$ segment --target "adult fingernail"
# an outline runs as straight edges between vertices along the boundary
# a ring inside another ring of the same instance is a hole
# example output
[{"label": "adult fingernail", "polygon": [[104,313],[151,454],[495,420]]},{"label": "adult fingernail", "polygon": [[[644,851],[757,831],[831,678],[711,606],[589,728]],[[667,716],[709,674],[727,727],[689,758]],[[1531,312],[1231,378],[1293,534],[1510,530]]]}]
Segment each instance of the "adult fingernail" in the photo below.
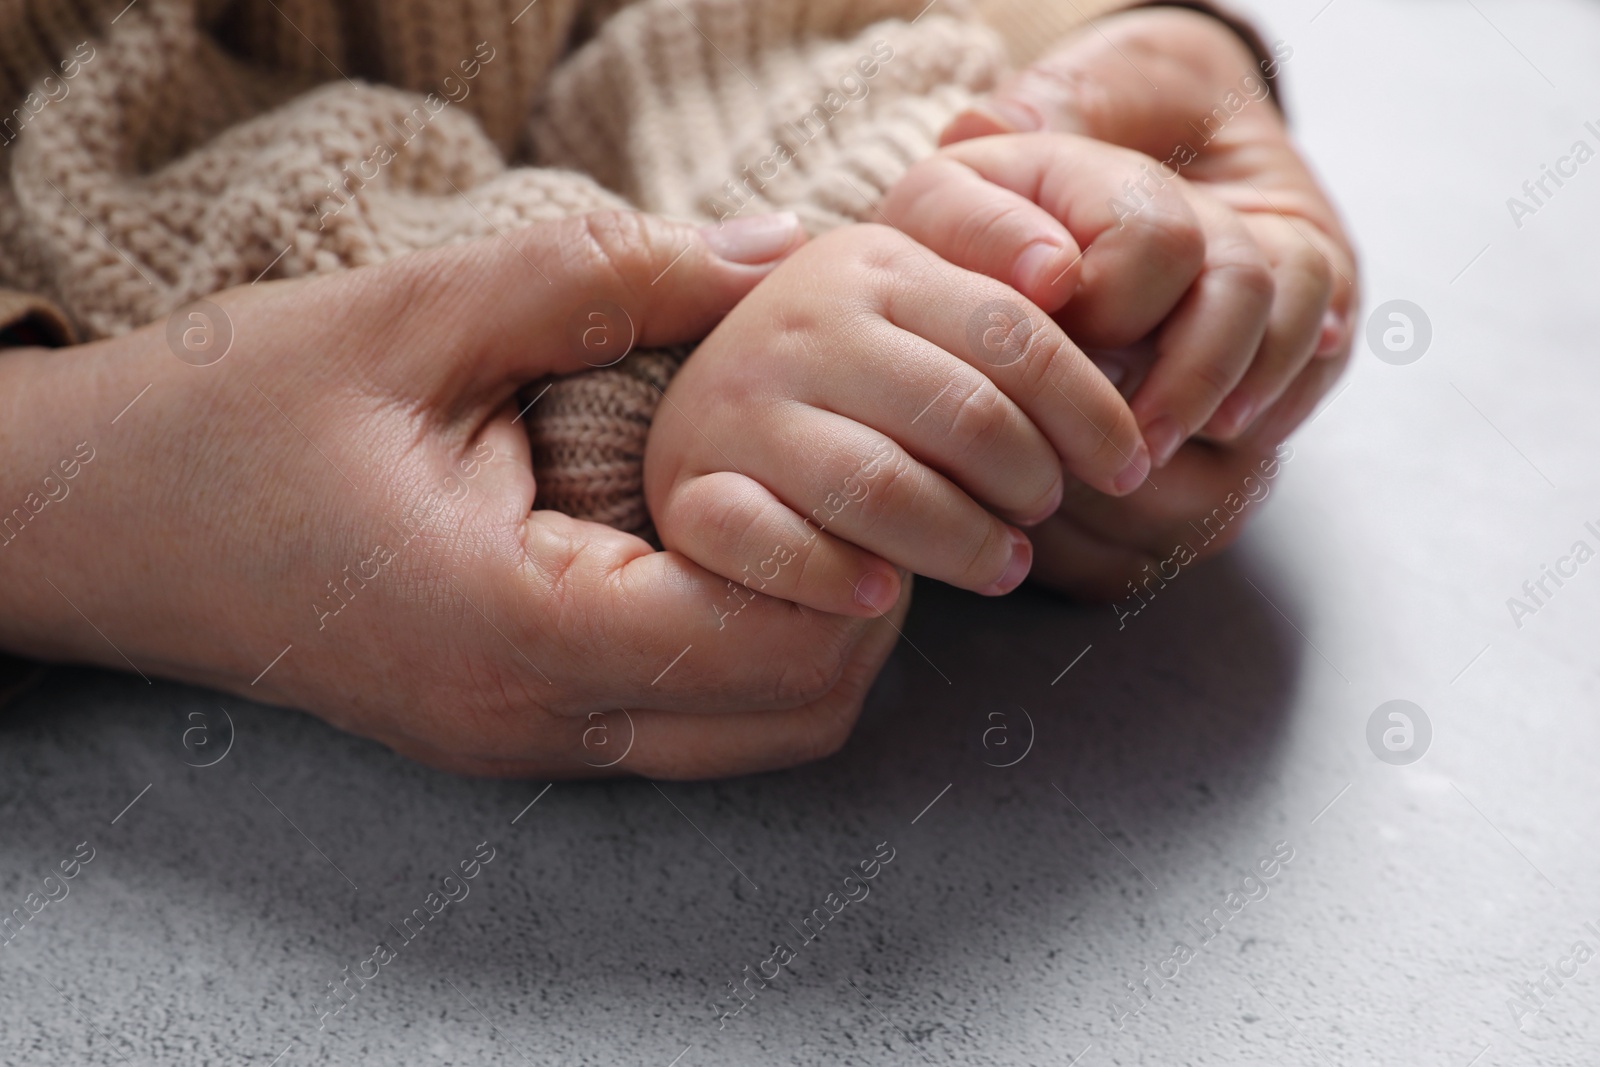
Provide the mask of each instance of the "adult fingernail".
[{"label": "adult fingernail", "polygon": [[1143,429],[1143,436],[1153,458],[1154,466],[1158,468],[1166,466],[1185,438],[1183,427],[1172,416],[1161,416]]},{"label": "adult fingernail", "polygon": [[701,228],[700,232],[713,253],[725,260],[745,265],[761,265],[772,261],[794,244],[800,232],[800,222],[795,212],[782,212],[733,219]]},{"label": "adult fingernail", "polygon": [[855,587],[855,599],[857,603],[880,614],[885,614],[894,607],[898,598],[897,579],[883,572],[873,571],[863,577]]},{"label": "adult fingernail", "polygon": [[1342,346],[1345,332],[1345,323],[1344,316],[1330,308],[1323,317],[1315,353],[1316,357],[1327,357],[1336,354]]},{"label": "adult fingernail", "polygon": [[1152,464],[1151,452],[1146,443],[1141,441],[1128,465],[1117,475],[1113,482],[1113,487],[1118,495],[1124,495],[1133,491],[1145,482],[1148,477]]},{"label": "adult fingernail", "polygon": [[[1014,278],[1018,289],[1043,297],[1062,279],[1071,267],[1071,262],[1066,255],[1066,249],[1050,241],[1037,241],[1027,246],[1018,256],[1013,267]],[[1055,307],[1043,307],[1048,312],[1056,311]]]},{"label": "adult fingernail", "polygon": [[979,109],[987,111],[1005,125],[1017,132],[1034,132],[1044,129],[1045,123],[1042,114],[1030,105],[1020,101],[1003,97],[992,97],[978,104]]},{"label": "adult fingernail", "polygon": [[1013,543],[1012,556],[1001,578],[996,582],[978,591],[984,596],[999,596],[1010,592],[1019,586],[1029,573],[1033,557],[1033,548],[1030,540],[1021,530],[1009,526],[1008,531]]}]

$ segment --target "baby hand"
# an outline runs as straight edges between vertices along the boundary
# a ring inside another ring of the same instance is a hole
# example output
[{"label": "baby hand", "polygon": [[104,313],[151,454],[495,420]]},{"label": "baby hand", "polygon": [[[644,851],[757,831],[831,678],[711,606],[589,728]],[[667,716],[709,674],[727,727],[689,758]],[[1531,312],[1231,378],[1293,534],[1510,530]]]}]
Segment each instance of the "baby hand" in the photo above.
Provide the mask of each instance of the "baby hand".
[{"label": "baby hand", "polygon": [[1057,511],[1063,495],[1063,469],[1103,492],[1121,496],[1144,482],[1150,463],[1132,413],[1119,393],[1047,315],[1000,282],[949,264],[889,227],[860,225],[839,229],[802,247],[743,299],[691,356],[668,388],[652,425],[645,457],[645,494],[663,546],[746,588],[827,612],[868,617],[885,611],[899,599],[902,568],[984,594],[1000,595],[1019,585],[1031,567],[1032,545],[1015,524],[1034,524]]},{"label": "baby hand", "polygon": [[1189,436],[1201,432],[1216,442],[1236,440],[1281,396],[1314,356],[1333,289],[1332,270],[1310,245],[1303,256],[1269,256],[1237,212],[1145,155],[1063,132],[988,136],[959,142],[916,164],[891,191],[882,209],[891,223],[953,263],[1007,282],[1061,322],[1075,341],[1089,348],[1122,348],[1151,335],[1156,359],[1129,402],[1157,467],[1164,466]]}]

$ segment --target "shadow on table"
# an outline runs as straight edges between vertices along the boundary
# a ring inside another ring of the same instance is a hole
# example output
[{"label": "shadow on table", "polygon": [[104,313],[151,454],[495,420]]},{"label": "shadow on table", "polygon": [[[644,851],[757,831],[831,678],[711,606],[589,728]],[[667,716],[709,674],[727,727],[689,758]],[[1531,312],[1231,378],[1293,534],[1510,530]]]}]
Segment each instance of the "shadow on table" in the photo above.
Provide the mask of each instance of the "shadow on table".
[{"label": "shadow on table", "polygon": [[[977,954],[1022,955],[1069,943],[1192,881],[1192,869],[1226,855],[1242,870],[1277,836],[1259,797],[1272,778],[1304,646],[1265,596],[1294,615],[1286,598],[1235,554],[1184,574],[1123,628],[1109,607],[1081,607],[1034,591],[993,602],[925,582],[902,642],[875,688],[856,736],[838,757],[794,771],[715,783],[657,785],[634,781],[558,785],[512,824],[545,783],[468,780],[419,767],[299,713],[242,705],[208,692],[87,671],[60,671],[0,720],[0,813],[9,825],[4,880],[49,867],[81,836],[102,843],[95,876],[116,887],[108,915],[137,907],[154,930],[183,925],[193,944],[150,949],[228,958],[240,984],[227,995],[242,1004],[274,1003],[263,1026],[306,1026],[327,980],[360,959],[484,838],[500,849],[475,893],[403,955],[410,978],[375,986],[344,1022],[353,1034],[459,988],[523,1037],[555,1025],[540,1006],[556,988],[575,1029],[655,1001],[691,1039],[715,1040],[715,1004],[744,965],[761,961],[882,841],[896,850],[870,895],[805,952],[805,977],[770,996],[827,1011],[851,978],[939,972]],[[231,756],[213,768],[185,767],[180,739],[194,712],[225,704],[232,710],[239,736]],[[107,820],[147,784],[153,786],[115,826]]]}]

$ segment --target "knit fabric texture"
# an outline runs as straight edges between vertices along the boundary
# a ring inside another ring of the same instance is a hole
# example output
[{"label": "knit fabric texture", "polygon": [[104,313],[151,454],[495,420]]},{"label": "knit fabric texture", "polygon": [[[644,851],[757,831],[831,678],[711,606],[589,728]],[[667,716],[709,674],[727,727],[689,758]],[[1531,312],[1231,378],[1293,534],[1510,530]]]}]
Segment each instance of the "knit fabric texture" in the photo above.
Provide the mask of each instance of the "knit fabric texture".
[{"label": "knit fabric texture", "polygon": [[[502,234],[530,222],[628,207],[705,223],[736,215],[792,208],[812,233],[876,216],[878,201],[909,164],[933,151],[940,128],[1005,70],[1005,45],[961,0],[392,0],[0,0],[0,88],[15,105],[0,120],[0,285],[52,299],[87,338],[115,335],[159,319],[198,297],[261,279],[323,274],[379,262],[418,249]],[[682,353],[636,352],[617,366],[555,381],[529,414],[539,506],[641,532],[649,527],[642,496],[642,455],[652,412]],[[1075,4],[1086,16],[1122,4]]]}]

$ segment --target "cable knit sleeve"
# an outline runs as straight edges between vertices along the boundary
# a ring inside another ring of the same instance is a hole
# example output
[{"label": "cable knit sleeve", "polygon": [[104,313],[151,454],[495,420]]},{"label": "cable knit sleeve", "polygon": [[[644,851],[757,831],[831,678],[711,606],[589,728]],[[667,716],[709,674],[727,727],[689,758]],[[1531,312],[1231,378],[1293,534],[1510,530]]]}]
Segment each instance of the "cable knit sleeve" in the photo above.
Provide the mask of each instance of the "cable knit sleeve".
[{"label": "cable knit sleeve", "polygon": [[[529,129],[539,161],[585,173],[641,209],[709,224],[746,213],[793,209],[813,234],[852,221],[876,219],[880,198],[911,163],[933,151],[942,126],[1000,74],[1003,50],[997,37],[976,21],[960,0],[943,0],[937,12],[924,0],[640,0],[601,23],[590,40],[555,72]],[[650,414],[677,361],[670,353],[637,353],[618,367],[556,382],[540,403],[546,410],[530,428],[541,505],[646,534],[650,523],[642,501],[642,461]]]},{"label": "cable knit sleeve", "polygon": [[[425,247],[492,236],[529,223],[603,209],[633,208],[709,223],[746,213],[794,209],[813,232],[876,215],[882,195],[913,161],[933,151],[941,127],[1006,69],[1005,46],[964,0],[407,0],[381,4],[350,0],[0,0],[0,87],[16,105],[0,122],[0,284],[49,298],[89,338],[125,333],[221,288],[360,267]],[[612,368],[556,381],[528,415],[540,506],[645,532],[641,461],[652,412],[682,353],[638,352]],[[1079,0],[1098,13],[1106,0]]]},{"label": "cable knit sleeve", "polygon": [[933,151],[941,128],[977,94],[991,88],[1003,68],[1004,46],[960,0],[789,0],[757,4],[736,0],[643,0],[619,12],[555,74],[532,129],[540,159],[583,171],[646,210],[713,223],[736,214],[792,209],[813,233],[852,221],[873,220],[883,194],[911,163]]}]

